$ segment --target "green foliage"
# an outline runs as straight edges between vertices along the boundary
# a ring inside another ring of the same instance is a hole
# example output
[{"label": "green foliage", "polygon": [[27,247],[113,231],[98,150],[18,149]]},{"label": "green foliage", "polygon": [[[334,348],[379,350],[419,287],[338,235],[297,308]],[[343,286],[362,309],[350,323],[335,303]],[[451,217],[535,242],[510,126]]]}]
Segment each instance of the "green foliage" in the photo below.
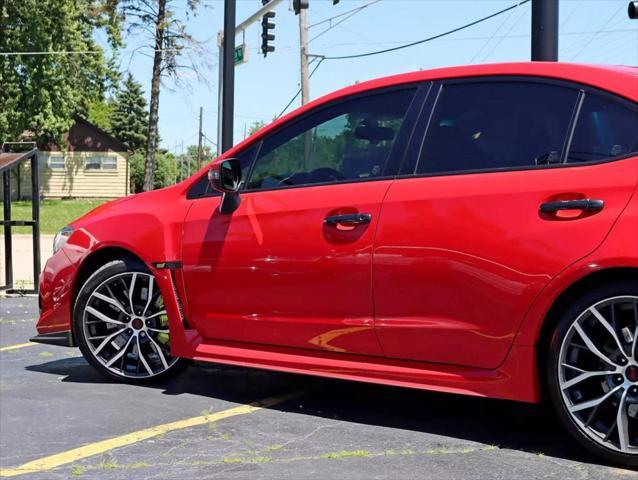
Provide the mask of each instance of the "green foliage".
[{"label": "green foliage", "polygon": [[[189,177],[199,170],[197,151],[197,145],[188,145],[185,153],[184,153],[175,157],[178,170],[178,179],[184,179]],[[205,145],[201,148],[203,149],[202,162],[202,166],[203,166],[211,162],[217,155],[210,145]]]},{"label": "green foliage", "polygon": [[130,73],[117,93],[114,102],[113,113],[111,118],[112,130],[113,135],[126,144],[132,151],[136,151],[145,149],[147,145],[148,129],[148,120],[147,103],[144,97],[141,84],[136,81]]},{"label": "green foliage", "polygon": [[60,143],[63,135],[73,123],[73,114],[77,113],[88,117],[90,104],[103,100],[105,92],[118,76],[112,65],[105,60],[105,55],[93,36],[98,32],[105,32],[112,46],[116,47],[120,44],[119,32],[120,18],[116,12],[116,0],[0,0],[0,52],[91,52],[42,55],[19,55],[0,56],[0,140],[17,140],[25,130],[33,132],[40,141],[49,137]]},{"label": "green foliage", "polygon": [[[173,154],[161,150],[156,153],[156,170],[154,180],[154,189],[162,188],[173,184],[176,182],[178,174],[178,164]],[[138,150],[130,158],[130,173],[134,186],[135,192],[139,192],[143,191],[144,178],[145,172],[145,154]]]},{"label": "green foliage", "polygon": [[87,118],[89,121],[101,129],[110,133],[112,125],[112,117],[114,110],[113,102],[109,100],[98,100],[90,103],[88,107]]},{"label": "green foliage", "polygon": [[253,123],[249,128],[249,135],[252,135],[264,127],[267,124],[263,121],[259,120],[254,122]]}]

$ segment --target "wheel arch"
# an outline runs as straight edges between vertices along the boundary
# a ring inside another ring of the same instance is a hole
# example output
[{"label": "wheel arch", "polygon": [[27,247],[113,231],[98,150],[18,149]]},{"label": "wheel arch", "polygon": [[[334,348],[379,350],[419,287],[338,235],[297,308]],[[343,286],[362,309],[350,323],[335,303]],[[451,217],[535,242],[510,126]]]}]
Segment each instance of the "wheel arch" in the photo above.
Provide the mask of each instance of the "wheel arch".
[{"label": "wheel arch", "polygon": [[615,281],[634,280],[638,277],[638,267],[611,267],[593,272],[577,280],[564,289],[552,303],[543,320],[536,343],[537,355],[537,365],[543,398],[547,398],[546,380],[542,372],[545,372],[549,347],[552,335],[556,326],[573,301],[599,286]]},{"label": "wheel arch", "polygon": [[612,281],[635,280],[638,276],[638,268],[634,267],[615,267],[596,271],[584,276],[568,286],[554,301],[548,311],[543,322],[537,342],[537,346],[541,347],[547,342],[560,318],[565,312],[573,300],[580,297],[589,291]]},{"label": "wheel arch", "polygon": [[[73,318],[73,311],[75,307],[75,303],[78,295],[81,288],[95,270],[109,262],[117,259],[135,261],[146,264],[141,258],[131,251],[125,248],[121,247],[108,246],[103,248],[98,249],[92,252],[83,259],[76,273],[73,284],[71,300],[69,303],[70,310],[69,314],[71,319]],[[71,329],[73,336],[73,321],[71,321]],[[77,343],[74,337],[74,342]]]}]

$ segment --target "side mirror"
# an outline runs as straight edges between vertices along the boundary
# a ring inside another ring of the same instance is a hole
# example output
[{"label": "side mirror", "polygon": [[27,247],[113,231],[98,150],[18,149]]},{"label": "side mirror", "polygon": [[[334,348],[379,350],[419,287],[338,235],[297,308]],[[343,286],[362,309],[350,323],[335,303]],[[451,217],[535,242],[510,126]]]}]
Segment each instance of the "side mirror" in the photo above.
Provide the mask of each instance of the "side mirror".
[{"label": "side mirror", "polygon": [[240,160],[232,158],[216,162],[212,165],[208,173],[208,179],[213,189],[225,193],[237,193],[241,185],[241,169]]},{"label": "side mirror", "polygon": [[220,204],[220,212],[223,214],[231,214],[239,207],[241,200],[239,193],[238,193],[241,186],[241,165],[239,159],[230,158],[213,163],[208,173],[208,179],[213,189],[223,193],[222,200]]}]

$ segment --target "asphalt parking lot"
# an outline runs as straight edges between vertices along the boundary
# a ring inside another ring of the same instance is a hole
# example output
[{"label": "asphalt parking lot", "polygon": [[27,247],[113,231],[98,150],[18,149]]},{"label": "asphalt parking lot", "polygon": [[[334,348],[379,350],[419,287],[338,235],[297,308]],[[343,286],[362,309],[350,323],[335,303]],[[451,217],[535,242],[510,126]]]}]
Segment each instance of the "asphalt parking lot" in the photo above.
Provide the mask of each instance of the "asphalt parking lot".
[{"label": "asphalt parking lot", "polygon": [[255,479],[349,478],[491,479],[528,478],[595,479],[638,478],[638,473],[601,465],[575,447],[550,414],[540,407],[501,401],[456,396],[198,363],[174,381],[146,387],[107,383],[82,358],[77,349],[25,344],[34,332],[37,307],[35,298],[0,298],[0,475],[24,479],[134,479],[246,478]]}]

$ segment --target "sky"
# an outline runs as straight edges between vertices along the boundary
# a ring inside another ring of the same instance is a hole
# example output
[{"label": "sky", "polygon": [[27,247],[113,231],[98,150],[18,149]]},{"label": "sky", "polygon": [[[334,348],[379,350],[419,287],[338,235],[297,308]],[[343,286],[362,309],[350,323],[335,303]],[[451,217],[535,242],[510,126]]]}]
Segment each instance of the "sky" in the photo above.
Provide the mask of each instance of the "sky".
[{"label": "sky", "polygon": [[[334,6],[331,0],[309,0],[308,21],[311,54],[333,56],[362,53],[396,46],[432,36],[468,23],[517,3],[513,0],[343,0]],[[313,99],[357,82],[394,74],[446,66],[530,60],[531,3],[527,3],[492,19],[441,39],[391,53],[351,60],[325,60],[316,70],[310,81],[310,94]],[[223,28],[223,0],[202,0],[195,16],[186,17],[186,0],[172,0],[177,15],[185,19],[189,33],[203,44],[198,62],[205,65],[200,69],[200,80],[189,70],[180,71],[179,82],[166,79],[160,95],[159,125],[162,147],[178,155],[189,145],[197,143],[199,107],[203,107],[203,129],[207,144],[216,150],[218,54],[216,39],[218,31]],[[248,63],[236,67],[234,142],[241,141],[255,121],[269,122],[284,109],[299,89],[299,18],[292,10],[290,0],[285,0],[276,8],[275,51],[264,58],[259,49],[261,42],[261,24],[255,24],[236,39],[237,44],[244,42],[249,46]],[[629,19],[627,13],[628,0],[560,0],[559,25],[559,61],[586,63],[638,65],[638,20]],[[142,85],[147,95],[150,90],[151,68],[150,48],[144,48],[148,41],[138,36],[130,36],[118,57],[122,72],[130,71]],[[261,8],[261,0],[237,0],[237,24]],[[344,15],[330,22],[326,19],[367,4],[371,4],[348,18]],[[300,106],[298,98],[288,110]]]}]

